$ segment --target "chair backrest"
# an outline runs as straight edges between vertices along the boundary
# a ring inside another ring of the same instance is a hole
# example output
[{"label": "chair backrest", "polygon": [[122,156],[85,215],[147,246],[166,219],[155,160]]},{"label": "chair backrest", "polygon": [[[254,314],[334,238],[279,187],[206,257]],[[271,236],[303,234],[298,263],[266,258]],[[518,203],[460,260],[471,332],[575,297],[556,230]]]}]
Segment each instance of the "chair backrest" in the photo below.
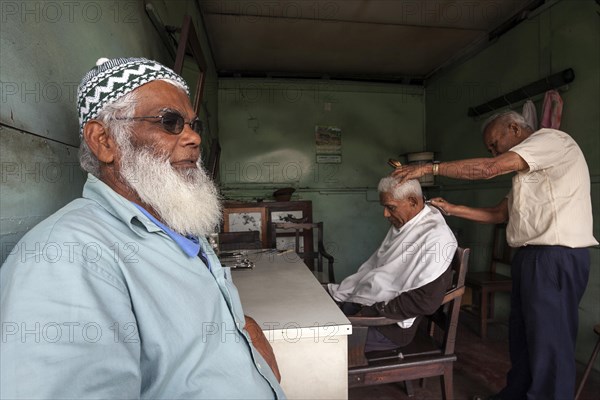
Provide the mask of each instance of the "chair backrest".
[{"label": "chair backrest", "polygon": [[506,222],[501,224],[497,224],[494,226],[493,233],[491,257],[490,272],[495,273],[497,264],[510,265],[512,257],[513,250],[508,244],[506,238],[506,230],[507,226]]},{"label": "chair backrest", "polygon": [[[334,258],[325,249],[323,238],[324,238],[324,231],[323,222],[308,223],[304,222],[300,223],[290,222],[271,223],[270,236],[271,247],[277,248],[277,237],[285,236],[294,238],[294,250],[303,260],[310,269],[319,273],[323,273],[323,259],[327,259],[328,263],[327,280],[334,283],[334,272],[333,268]],[[315,247],[314,238],[314,234],[316,230],[317,244]],[[318,261],[315,270],[315,259]]]},{"label": "chair backrest", "polygon": [[223,232],[219,233],[219,251],[228,251],[244,249],[256,249],[261,248],[260,233],[259,231],[243,231],[239,232]]},{"label": "chair backrest", "polygon": [[[435,314],[430,317],[431,323],[436,325],[441,330],[441,346],[443,354],[448,355],[454,353],[459,316],[462,298],[465,291],[465,279],[468,268],[468,263],[470,252],[470,248],[462,248],[458,247],[451,263],[453,271],[453,279],[451,287],[447,291],[440,307]],[[430,325],[430,334],[435,333],[434,325]]]}]

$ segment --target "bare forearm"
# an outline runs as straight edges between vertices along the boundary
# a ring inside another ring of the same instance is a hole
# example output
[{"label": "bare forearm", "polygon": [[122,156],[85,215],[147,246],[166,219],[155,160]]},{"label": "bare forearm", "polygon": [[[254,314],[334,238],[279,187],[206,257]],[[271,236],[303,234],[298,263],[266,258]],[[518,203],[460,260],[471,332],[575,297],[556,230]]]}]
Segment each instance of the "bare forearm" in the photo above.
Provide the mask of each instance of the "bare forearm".
[{"label": "bare forearm", "polygon": [[482,223],[487,223],[494,224],[506,222],[507,218],[504,214],[495,208],[478,208],[470,207],[462,205],[455,205],[448,210],[448,214],[454,216]]},{"label": "bare forearm", "polygon": [[516,153],[510,151],[499,156],[492,158],[477,158],[455,161],[443,162],[436,164],[408,165],[398,166],[391,174],[398,178],[403,182],[409,179],[416,179],[428,174],[443,176],[456,179],[473,180],[490,179],[494,177],[516,171],[520,171],[528,169],[526,162]]},{"label": "bare forearm", "polygon": [[510,169],[505,170],[495,162],[495,159],[485,158],[477,158],[468,160],[445,162],[439,163],[438,167],[439,175],[455,179],[472,180],[490,179],[497,176],[510,172]]},{"label": "bare forearm", "polygon": [[494,224],[506,222],[508,219],[508,201],[505,197],[500,203],[493,207],[472,207],[461,205],[453,204],[440,197],[431,199],[430,204],[440,210],[446,215],[454,216],[482,223],[489,223]]},{"label": "bare forearm", "polygon": [[[437,170],[437,175],[456,179],[469,180],[482,180],[489,179],[511,172],[514,168],[506,168],[498,164],[494,158],[476,158],[464,160],[438,163]],[[434,164],[424,164],[421,174],[434,174]]]}]

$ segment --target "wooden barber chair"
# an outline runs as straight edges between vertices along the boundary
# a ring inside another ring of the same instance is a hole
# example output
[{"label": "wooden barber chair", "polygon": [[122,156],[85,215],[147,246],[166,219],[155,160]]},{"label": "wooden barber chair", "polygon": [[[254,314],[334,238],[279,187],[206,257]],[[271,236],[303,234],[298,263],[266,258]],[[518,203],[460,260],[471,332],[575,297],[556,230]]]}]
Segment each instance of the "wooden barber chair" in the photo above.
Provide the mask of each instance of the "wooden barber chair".
[{"label": "wooden barber chair", "polygon": [[379,317],[348,317],[352,324],[353,332],[349,339],[349,388],[406,381],[407,392],[411,395],[412,389],[410,381],[429,377],[440,376],[443,400],[453,399],[453,365],[457,358],[454,353],[461,300],[465,290],[464,286],[470,250],[458,248],[451,264],[453,271],[453,282],[451,288],[447,290],[441,306],[433,315],[421,319],[421,328],[410,344],[400,349],[386,352],[373,352],[364,354],[368,327],[394,324],[400,321]]}]

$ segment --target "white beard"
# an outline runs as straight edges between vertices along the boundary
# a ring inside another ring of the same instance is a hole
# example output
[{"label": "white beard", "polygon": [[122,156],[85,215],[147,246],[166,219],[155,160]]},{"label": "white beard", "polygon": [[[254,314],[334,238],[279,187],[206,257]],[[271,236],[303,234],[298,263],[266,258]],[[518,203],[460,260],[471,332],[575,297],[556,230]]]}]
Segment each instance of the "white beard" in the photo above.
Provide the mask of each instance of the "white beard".
[{"label": "white beard", "polygon": [[121,176],[128,186],[136,192],[143,202],[153,208],[162,222],[171,229],[184,236],[190,235],[200,237],[205,236],[215,231],[221,220],[221,204],[217,188],[210,178],[199,159],[195,168],[182,173],[171,166],[168,156],[157,154],[151,148],[145,147],[135,148],[130,144],[121,147]]}]

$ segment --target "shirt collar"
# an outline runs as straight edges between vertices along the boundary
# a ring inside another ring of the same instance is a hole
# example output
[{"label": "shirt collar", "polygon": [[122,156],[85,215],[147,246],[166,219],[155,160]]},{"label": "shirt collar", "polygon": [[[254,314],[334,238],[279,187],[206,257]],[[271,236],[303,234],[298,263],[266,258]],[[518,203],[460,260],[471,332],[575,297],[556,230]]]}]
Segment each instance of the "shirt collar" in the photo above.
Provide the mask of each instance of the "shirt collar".
[{"label": "shirt collar", "polygon": [[197,237],[186,237],[172,230],[158,220],[146,210],[141,206],[137,204],[132,202],[133,205],[138,209],[155,224],[159,227],[170,237],[174,240],[177,244],[188,256],[193,257],[197,256],[200,251],[201,247],[200,243]]},{"label": "shirt collar", "polygon": [[198,238],[189,239],[173,231],[157,220],[143,208],[121,196],[98,178],[91,174],[89,174],[83,190],[83,197],[95,201],[99,204],[111,214],[122,221],[127,224],[132,231],[139,236],[143,237],[140,224],[148,232],[153,233],[162,231],[174,240],[181,249],[189,256],[197,256],[200,249],[200,244]]},{"label": "shirt collar", "polygon": [[134,206],[134,204],[116,192],[98,178],[91,174],[89,174],[83,189],[83,197],[92,200],[96,202],[116,218],[124,222],[130,228],[132,232],[143,238],[143,233],[140,228],[143,227],[148,232],[152,233],[161,231],[161,229]]}]

